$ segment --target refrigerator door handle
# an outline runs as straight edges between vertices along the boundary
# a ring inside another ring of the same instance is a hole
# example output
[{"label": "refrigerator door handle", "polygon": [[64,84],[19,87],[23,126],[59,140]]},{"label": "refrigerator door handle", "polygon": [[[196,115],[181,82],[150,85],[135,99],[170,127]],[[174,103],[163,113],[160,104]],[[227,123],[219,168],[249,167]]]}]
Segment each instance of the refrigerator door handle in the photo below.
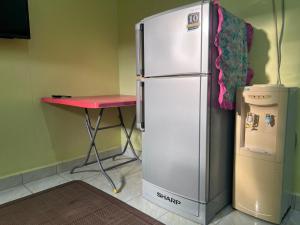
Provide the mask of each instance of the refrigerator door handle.
[{"label": "refrigerator door handle", "polygon": [[143,76],[144,74],[144,62],[143,55],[144,51],[143,42],[143,29],[144,25],[141,23],[137,23],[135,27],[136,38],[135,36],[136,42],[136,74],[139,76]]},{"label": "refrigerator door handle", "polygon": [[139,78],[136,82],[136,101],[136,116],[136,125],[139,130],[143,132],[145,130],[144,123],[144,81],[140,79]]}]

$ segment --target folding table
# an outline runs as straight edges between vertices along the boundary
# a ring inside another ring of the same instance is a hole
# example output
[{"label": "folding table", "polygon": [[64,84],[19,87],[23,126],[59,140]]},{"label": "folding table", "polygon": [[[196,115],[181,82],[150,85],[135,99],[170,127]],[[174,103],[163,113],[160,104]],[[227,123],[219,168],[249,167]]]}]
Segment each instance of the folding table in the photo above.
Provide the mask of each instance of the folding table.
[{"label": "folding table", "polygon": [[[87,155],[84,161],[81,165],[75,166],[71,171],[73,174],[75,170],[84,166],[89,165],[94,163],[98,163],[100,170],[104,175],[111,185],[113,189],[113,192],[117,193],[118,191],[114,182],[106,172],[107,171],[112,169],[134,161],[139,160],[139,158],[136,153],[130,139],[135,125],[136,119],[135,115],[129,131],[125,128],[121,107],[132,106],[136,105],[136,97],[127,95],[112,95],[108,96],[97,96],[75,97],[55,97],[57,98],[50,97],[42,98],[41,101],[45,103],[58,104],[67,106],[78,107],[84,109],[85,117],[85,122],[86,126],[90,139],[90,144],[88,150]],[[127,140],[125,145],[121,153],[110,156],[109,157],[101,158],[98,150],[95,143],[95,139],[98,131],[108,129],[115,128],[117,127],[121,127],[125,135]],[[101,120],[103,116],[104,110],[109,108],[116,108],[118,112],[119,119],[119,123],[115,125],[100,127]],[[103,168],[102,161],[109,159],[114,159],[117,157],[123,155],[127,151],[128,145],[129,145],[134,157],[134,158],[107,168]],[[91,125],[91,121],[88,109],[92,109],[99,110],[98,118],[94,127]],[[90,161],[90,156],[93,149],[95,153],[96,159],[95,161]]]}]

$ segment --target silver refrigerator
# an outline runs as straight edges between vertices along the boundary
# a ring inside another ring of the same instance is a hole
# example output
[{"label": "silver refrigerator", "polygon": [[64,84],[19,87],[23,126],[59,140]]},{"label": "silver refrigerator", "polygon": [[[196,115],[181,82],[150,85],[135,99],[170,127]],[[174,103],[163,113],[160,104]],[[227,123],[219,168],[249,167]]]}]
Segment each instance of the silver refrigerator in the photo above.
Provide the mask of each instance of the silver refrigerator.
[{"label": "silver refrigerator", "polygon": [[212,3],[204,1],[167,11],[144,19],[136,25],[137,83],[137,126],[142,132],[143,166],[143,196],[151,202],[190,219],[206,225],[214,216],[218,212],[231,201],[232,183],[233,129],[234,117],[233,112],[220,109],[217,102],[219,90],[215,60],[217,53],[214,42],[217,25],[217,12],[215,7]]}]

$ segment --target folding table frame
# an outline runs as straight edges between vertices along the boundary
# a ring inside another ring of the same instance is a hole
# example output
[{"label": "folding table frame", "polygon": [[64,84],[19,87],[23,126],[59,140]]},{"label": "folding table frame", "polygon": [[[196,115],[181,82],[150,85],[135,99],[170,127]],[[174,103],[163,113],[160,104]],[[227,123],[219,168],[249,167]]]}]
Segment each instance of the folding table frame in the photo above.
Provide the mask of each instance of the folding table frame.
[{"label": "folding table frame", "polygon": [[[111,178],[106,172],[117,167],[130,163],[134,161],[139,160],[139,158],[134,149],[133,145],[131,141],[131,137],[135,126],[136,121],[136,117],[135,115],[129,131],[129,133],[125,126],[123,117],[121,107],[115,107],[118,111],[119,123],[115,125],[108,126],[102,127],[100,126],[103,116],[105,108],[100,109],[96,123],[94,127],[92,126],[90,116],[87,108],[84,108],[85,116],[85,123],[90,139],[90,144],[88,150],[87,155],[84,161],[81,165],[75,166],[71,171],[71,173],[75,173],[76,168],[77,169],[91,164],[98,163],[100,170],[111,185],[114,193],[119,192],[114,182]],[[115,128],[117,127],[121,127],[126,137],[126,143],[121,153],[115,154],[108,157],[102,158],[101,157],[96,145],[95,141],[98,131]],[[128,144],[133,154],[134,158],[118,164],[105,168],[103,167],[102,162],[108,159],[115,159],[116,157],[124,155],[128,148]],[[93,150],[97,159],[93,161],[89,161]]]}]

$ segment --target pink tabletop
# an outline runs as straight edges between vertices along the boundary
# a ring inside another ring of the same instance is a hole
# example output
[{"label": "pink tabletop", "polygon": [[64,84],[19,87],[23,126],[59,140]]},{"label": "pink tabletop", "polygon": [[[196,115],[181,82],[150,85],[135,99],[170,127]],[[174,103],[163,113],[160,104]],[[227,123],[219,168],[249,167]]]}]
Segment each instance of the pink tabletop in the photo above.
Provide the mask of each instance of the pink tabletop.
[{"label": "pink tabletop", "polygon": [[49,103],[54,104],[58,104],[76,107],[85,108],[95,108],[93,109],[104,108],[120,107],[125,106],[134,106],[136,103],[136,98],[135,96],[123,95],[110,95],[106,96],[88,96],[65,98],[55,98],[49,97],[41,98],[41,102]]}]

